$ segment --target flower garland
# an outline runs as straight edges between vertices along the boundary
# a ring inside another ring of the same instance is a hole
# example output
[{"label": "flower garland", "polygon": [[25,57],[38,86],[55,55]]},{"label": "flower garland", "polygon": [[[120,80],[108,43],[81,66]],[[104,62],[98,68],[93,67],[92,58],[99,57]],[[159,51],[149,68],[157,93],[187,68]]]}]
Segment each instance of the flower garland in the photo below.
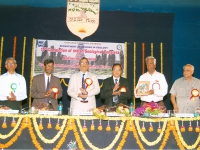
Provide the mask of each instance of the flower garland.
[{"label": "flower garland", "polygon": [[[32,141],[36,148],[42,150],[43,149],[40,144],[36,139],[36,134],[35,136],[34,132],[30,118],[28,118],[28,122],[26,124],[28,125],[25,127],[28,127],[30,136],[31,136]],[[25,117],[24,120],[26,119]]]},{"label": "flower garland", "polygon": [[[79,118],[77,119],[76,120],[77,124],[79,128],[80,132],[82,136],[82,137],[91,149],[99,149],[99,148],[93,145],[88,139],[82,129],[81,123]],[[110,144],[110,145],[105,148],[102,148],[107,150],[108,149],[112,149],[115,144],[118,140],[122,132],[124,125],[124,121],[122,120],[119,130],[114,139]]]},{"label": "flower garland", "polygon": [[[24,123],[19,122],[21,123],[21,127],[19,129],[16,133],[14,137],[9,141],[5,144],[1,144],[0,142],[0,148],[9,148],[13,143],[14,145],[14,141],[15,143],[20,135],[21,135],[22,131],[25,127],[23,124]],[[24,117],[24,119],[25,119],[25,118]]]},{"label": "flower garland", "polygon": [[46,139],[41,133],[39,129],[38,125],[36,121],[36,120],[35,116],[34,118],[31,119],[33,119],[33,123],[35,128],[35,130],[38,136],[43,142],[47,144],[51,144],[55,142],[60,136],[63,132],[64,130],[65,124],[66,126],[67,119],[64,119],[61,127],[60,131],[58,131],[58,132],[53,139]]},{"label": "flower garland", "polygon": [[5,139],[13,135],[16,130],[18,129],[22,119],[22,118],[21,116],[18,120],[16,125],[15,126],[8,134],[4,135],[3,136],[0,132],[0,139]]},{"label": "flower garland", "polygon": [[140,125],[139,124],[139,120],[135,120],[135,122],[136,128],[141,139],[141,140],[149,146],[152,146],[158,144],[161,140],[162,137],[164,133],[164,131],[166,128],[167,124],[167,120],[166,119],[163,123],[163,126],[160,134],[155,141],[149,142],[144,136],[141,131]]},{"label": "flower garland", "polygon": [[[129,126],[127,125],[128,123],[127,123],[123,134],[122,137],[122,139],[119,144],[117,148],[117,150],[119,149],[123,149],[122,148],[124,145],[126,141],[126,139],[128,135],[129,131],[128,133],[129,129]],[[130,125],[131,124],[129,124],[129,125]]]},{"label": "flower garland", "polygon": [[[78,145],[79,149],[85,149],[82,142],[78,132],[75,124],[74,119],[73,119],[72,123],[74,134],[75,137]],[[81,131],[83,132],[82,129]]]},{"label": "flower garland", "polygon": [[[144,150],[145,149],[141,142],[140,143],[139,137],[137,133],[136,128],[133,122],[132,126],[133,130],[133,136],[135,137],[137,145],[138,144],[140,148],[140,149]],[[129,123],[131,122],[127,120],[127,122],[130,122],[126,124],[128,125],[126,126],[130,127],[130,124]]]},{"label": "flower garland", "polygon": [[[58,140],[58,143],[55,148],[52,149],[55,150],[60,149],[60,148],[63,144],[66,139],[67,135],[69,131],[69,127],[66,125],[66,127],[64,131],[63,135],[60,140],[59,142]],[[69,124],[70,120],[71,119],[68,119],[68,123],[66,124]]]},{"label": "flower garland", "polygon": [[194,149],[196,146],[197,148],[197,146],[200,142],[200,134],[199,134],[197,139],[195,143],[192,145],[188,145],[184,140],[180,131],[178,122],[179,121],[175,120],[175,124],[177,132],[177,136],[180,140],[183,145],[184,146],[188,149]]},{"label": "flower garland", "polygon": [[158,148],[160,149],[164,149],[164,147],[165,147],[167,142],[169,138],[171,129],[170,128],[171,124],[169,123],[167,123],[167,129],[165,131],[165,135],[162,142],[160,147]]}]

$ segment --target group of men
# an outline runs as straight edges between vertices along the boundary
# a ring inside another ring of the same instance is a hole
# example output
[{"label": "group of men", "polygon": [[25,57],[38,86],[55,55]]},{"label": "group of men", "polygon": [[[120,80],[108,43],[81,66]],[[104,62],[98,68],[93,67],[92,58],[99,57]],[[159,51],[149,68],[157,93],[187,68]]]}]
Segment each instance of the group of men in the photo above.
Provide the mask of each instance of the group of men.
[{"label": "group of men", "polygon": [[[75,112],[81,112],[90,111],[96,107],[96,100],[95,95],[99,94],[104,101],[106,106],[116,106],[119,102],[128,105],[128,100],[132,98],[128,80],[121,76],[123,69],[120,64],[116,63],[112,66],[112,76],[104,80],[101,92],[97,77],[97,76],[89,71],[89,62],[87,58],[84,57],[80,59],[78,66],[80,71],[71,75],[67,91],[68,95],[71,97],[70,108]],[[190,64],[188,64],[183,67],[183,76],[175,81],[170,91],[172,104],[175,111],[181,113],[193,113],[200,105],[199,95],[200,85],[200,80],[192,76],[194,72],[194,67]],[[58,109],[58,104],[57,99],[61,98],[63,90],[62,89],[59,78],[53,75],[54,66],[54,62],[51,58],[44,61],[44,73],[36,76],[33,78],[31,88],[31,96],[33,99],[32,106],[37,106],[44,103],[52,107],[53,111]],[[145,60],[148,71],[142,75],[140,77],[134,92],[135,97],[141,99],[141,106],[152,101],[156,102],[159,106],[164,106],[163,97],[168,93],[168,85],[164,75],[156,71],[156,59],[152,56],[148,56]],[[8,72],[0,76],[0,105],[5,105],[13,109],[20,110],[20,101],[21,101],[27,98],[26,79],[21,75],[16,73],[17,63],[15,59],[11,57],[6,59],[5,66]],[[149,88],[144,95],[139,93],[140,81],[149,82]]]}]

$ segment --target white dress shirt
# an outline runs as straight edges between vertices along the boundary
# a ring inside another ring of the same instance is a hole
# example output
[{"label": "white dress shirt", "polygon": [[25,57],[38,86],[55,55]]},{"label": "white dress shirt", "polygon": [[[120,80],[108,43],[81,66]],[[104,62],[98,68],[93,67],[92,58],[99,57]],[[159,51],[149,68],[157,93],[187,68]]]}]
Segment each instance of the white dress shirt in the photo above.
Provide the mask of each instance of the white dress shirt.
[{"label": "white dress shirt", "polygon": [[27,98],[27,94],[26,83],[25,78],[21,75],[16,73],[12,74],[10,74],[7,72],[0,76],[0,101],[4,101],[7,100],[7,96],[11,97],[10,94],[12,91],[16,97],[16,101],[21,101]]},{"label": "white dress shirt", "polygon": [[140,76],[139,80],[138,81],[138,82],[141,81],[150,81],[150,85],[149,90],[154,89],[154,94],[142,96],[136,94],[136,90],[138,89],[138,84],[137,85],[134,92],[136,98],[140,98],[142,102],[143,101],[148,102],[155,101],[153,102],[158,102],[162,100],[163,100],[163,98],[167,93],[168,89],[168,85],[166,81],[165,76],[163,74],[156,71],[151,75],[147,72]]}]

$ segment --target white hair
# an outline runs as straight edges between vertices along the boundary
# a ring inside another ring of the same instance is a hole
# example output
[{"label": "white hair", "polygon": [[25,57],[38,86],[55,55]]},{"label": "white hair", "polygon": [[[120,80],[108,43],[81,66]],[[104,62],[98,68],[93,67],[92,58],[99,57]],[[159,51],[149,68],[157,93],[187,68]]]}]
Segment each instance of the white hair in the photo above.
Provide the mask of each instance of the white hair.
[{"label": "white hair", "polygon": [[190,64],[187,64],[183,66],[183,69],[187,66],[191,67],[191,70],[194,71],[194,66]]},{"label": "white hair", "polygon": [[17,61],[12,57],[10,57],[6,59],[5,64],[6,65],[8,60],[13,60],[17,65]]},{"label": "white hair", "polygon": [[147,65],[147,60],[150,59],[154,59],[154,65],[156,65],[156,59],[152,56],[148,56],[148,58],[147,56],[145,60]]}]

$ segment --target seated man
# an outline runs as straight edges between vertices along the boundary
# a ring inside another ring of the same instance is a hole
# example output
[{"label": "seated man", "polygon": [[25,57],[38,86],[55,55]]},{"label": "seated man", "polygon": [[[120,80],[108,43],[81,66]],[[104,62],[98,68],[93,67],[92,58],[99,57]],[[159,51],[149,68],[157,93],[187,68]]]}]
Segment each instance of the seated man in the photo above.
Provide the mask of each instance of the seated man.
[{"label": "seated man", "polygon": [[121,78],[122,70],[122,66],[119,64],[117,63],[113,65],[112,70],[112,77],[110,77],[104,80],[102,89],[101,90],[101,98],[105,100],[105,105],[108,106],[114,106],[118,104],[118,103],[122,103],[126,105],[128,105],[128,104],[127,100],[131,98],[131,92],[130,92],[128,80],[122,77]]}]

